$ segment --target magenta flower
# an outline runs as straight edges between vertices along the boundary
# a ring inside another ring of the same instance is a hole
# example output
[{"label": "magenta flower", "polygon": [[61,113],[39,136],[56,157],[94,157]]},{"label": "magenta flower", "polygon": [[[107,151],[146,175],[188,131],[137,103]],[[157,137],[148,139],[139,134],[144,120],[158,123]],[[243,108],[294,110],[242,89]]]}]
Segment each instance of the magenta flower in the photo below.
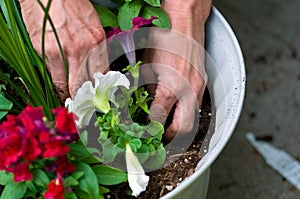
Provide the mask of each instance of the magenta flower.
[{"label": "magenta flower", "polygon": [[[137,30],[141,27],[148,25],[151,25],[153,21],[153,20],[157,19],[156,17],[152,16],[151,15],[150,19],[146,19],[142,17],[136,17],[132,19],[132,21],[133,25],[131,30],[135,30]],[[107,32],[106,36],[109,41],[110,41],[114,38],[111,38],[118,34],[122,32],[126,32],[131,31],[129,30],[122,31],[120,28],[112,28],[111,30]]]},{"label": "magenta flower", "polygon": [[126,55],[130,65],[133,66],[136,64],[135,47],[133,39],[133,35],[134,31],[138,29],[143,26],[152,24],[153,20],[154,20],[157,18],[153,16],[152,15],[150,19],[146,19],[142,17],[134,17],[132,21],[133,25],[131,30],[127,30],[123,31],[119,28],[113,28],[112,30],[108,31],[106,36],[108,40],[108,44],[109,43],[115,38],[119,41]]}]

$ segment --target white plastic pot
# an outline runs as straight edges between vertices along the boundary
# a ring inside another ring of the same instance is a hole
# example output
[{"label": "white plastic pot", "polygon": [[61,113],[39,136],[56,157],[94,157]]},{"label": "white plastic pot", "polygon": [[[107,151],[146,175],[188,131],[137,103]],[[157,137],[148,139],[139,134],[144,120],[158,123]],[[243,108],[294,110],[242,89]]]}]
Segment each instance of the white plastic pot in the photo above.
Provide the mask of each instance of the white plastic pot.
[{"label": "white plastic pot", "polygon": [[181,198],[185,199],[192,198],[202,199],[206,198],[209,181],[210,166],[221,152],[230,138],[237,124],[242,109],[245,92],[245,83],[246,79],[245,74],[245,68],[242,53],[238,42],[232,30],[226,21],[217,9],[213,7],[212,12],[207,24],[206,33],[206,49],[211,58],[208,62],[214,62],[214,64],[206,64],[210,67],[206,68],[208,75],[208,86],[212,100],[213,105],[216,107],[216,118],[214,130],[215,131],[210,141],[208,152],[200,161],[197,166],[195,173],[184,181],[176,188],[173,191],[162,197],[162,199],[176,198]]}]

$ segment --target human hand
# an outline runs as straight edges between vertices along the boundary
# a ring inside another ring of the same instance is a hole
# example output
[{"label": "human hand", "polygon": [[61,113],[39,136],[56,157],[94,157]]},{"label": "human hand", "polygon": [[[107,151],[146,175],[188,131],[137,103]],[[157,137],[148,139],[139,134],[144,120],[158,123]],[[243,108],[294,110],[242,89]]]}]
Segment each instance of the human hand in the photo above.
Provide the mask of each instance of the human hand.
[{"label": "human hand", "polygon": [[[202,101],[202,97],[205,89],[207,78],[204,66],[204,58],[205,52],[203,48],[204,44],[204,26],[210,12],[211,6],[211,0],[193,0],[189,1],[181,0],[164,0],[162,7],[169,15],[171,22],[171,31],[166,31],[158,30],[150,32],[150,49],[146,50],[143,60],[144,64],[150,63],[150,67],[146,65],[141,70],[146,82],[157,81],[155,92],[155,97],[150,108],[151,118],[164,123],[174,108],[173,118],[164,135],[168,141],[175,137],[177,133],[188,133],[194,128],[195,112],[200,108]],[[150,92],[155,90],[150,88]]]},{"label": "human hand", "polygon": [[[73,97],[83,82],[88,80],[95,71],[104,72],[108,71],[108,61],[106,47],[106,42],[102,42],[105,38],[105,33],[102,27],[98,15],[89,0],[52,0],[49,14],[52,20],[58,35],[66,60],[68,67],[68,77],[55,35],[49,23],[46,24],[45,43],[45,51],[47,68],[52,78],[52,80],[62,102],[70,95]],[[44,17],[44,12],[39,4],[37,0],[19,0],[20,3],[23,19],[34,47],[41,57],[42,54],[42,29]],[[49,0],[41,0],[42,4],[46,7]]]}]

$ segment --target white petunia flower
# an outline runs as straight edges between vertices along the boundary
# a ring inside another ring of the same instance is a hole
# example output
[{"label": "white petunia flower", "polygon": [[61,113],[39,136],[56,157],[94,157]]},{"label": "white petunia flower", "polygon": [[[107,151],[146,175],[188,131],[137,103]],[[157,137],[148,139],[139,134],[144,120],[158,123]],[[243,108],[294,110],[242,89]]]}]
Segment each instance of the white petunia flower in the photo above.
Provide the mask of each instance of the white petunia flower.
[{"label": "white petunia flower", "polygon": [[143,168],[139,162],[137,157],[134,154],[129,144],[127,144],[126,147],[126,152],[125,156],[127,169],[128,175],[128,182],[130,187],[132,191],[132,195],[136,197],[142,192],[145,191],[149,181],[149,176],[145,175]]},{"label": "white petunia flower", "polygon": [[107,113],[110,109],[110,102],[114,103],[117,107],[117,103],[115,101],[115,95],[114,95],[118,88],[118,86],[123,86],[129,88],[130,83],[126,76],[119,72],[113,71],[109,71],[106,75],[99,72],[94,74],[93,76],[95,80],[95,85],[94,87],[91,81],[86,81],[78,91],[73,101],[68,98],[65,103],[66,106],[68,106],[69,111],[74,113],[78,118],[77,125],[81,126],[84,125],[88,125],[91,118],[95,111],[99,111],[105,113]]}]

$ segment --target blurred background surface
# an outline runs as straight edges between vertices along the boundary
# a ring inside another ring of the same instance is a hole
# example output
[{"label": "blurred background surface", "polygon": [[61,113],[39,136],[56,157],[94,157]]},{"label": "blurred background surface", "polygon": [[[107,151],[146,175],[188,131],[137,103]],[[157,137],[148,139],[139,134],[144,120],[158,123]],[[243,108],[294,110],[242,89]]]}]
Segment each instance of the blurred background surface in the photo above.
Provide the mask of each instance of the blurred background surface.
[{"label": "blurred background surface", "polygon": [[300,192],[296,188],[268,166],[260,156],[248,142],[245,137],[246,132],[252,132],[257,136],[267,136],[276,147],[284,150],[300,161],[300,15],[300,0],[254,0],[250,1],[228,0],[215,0],[214,5],[222,14],[232,27],[240,43],[244,56],[246,66],[247,78],[246,97],[242,114],[233,136],[221,154],[212,166],[210,182],[207,199],[250,199],[254,198],[263,199],[300,199]]}]

